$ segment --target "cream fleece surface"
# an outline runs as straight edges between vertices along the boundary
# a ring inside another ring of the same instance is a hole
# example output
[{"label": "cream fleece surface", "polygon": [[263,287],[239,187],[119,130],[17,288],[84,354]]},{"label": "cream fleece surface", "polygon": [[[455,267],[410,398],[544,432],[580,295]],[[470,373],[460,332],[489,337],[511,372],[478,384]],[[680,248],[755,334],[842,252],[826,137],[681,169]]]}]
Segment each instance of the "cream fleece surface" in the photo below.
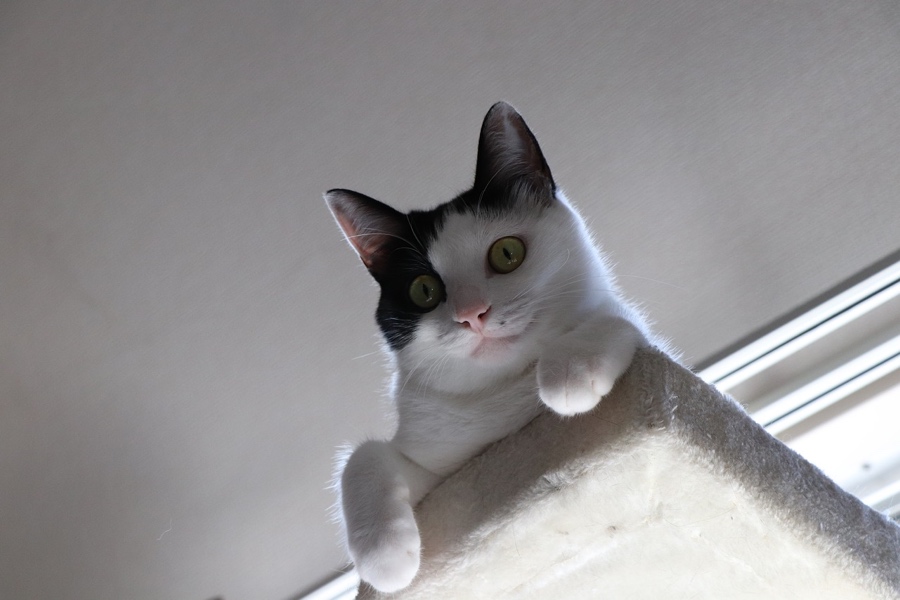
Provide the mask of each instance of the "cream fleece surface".
[{"label": "cream fleece surface", "polygon": [[395,594],[379,594],[363,583],[357,598],[435,599],[439,598],[516,599],[630,599],[693,598],[853,599],[900,598],[900,527],[837,487],[824,474],[768,434],[731,400],[659,351],[639,351],[629,369],[595,411],[567,420],[546,412],[518,432],[494,444],[433,490],[415,509],[423,541],[422,567],[410,587]]}]

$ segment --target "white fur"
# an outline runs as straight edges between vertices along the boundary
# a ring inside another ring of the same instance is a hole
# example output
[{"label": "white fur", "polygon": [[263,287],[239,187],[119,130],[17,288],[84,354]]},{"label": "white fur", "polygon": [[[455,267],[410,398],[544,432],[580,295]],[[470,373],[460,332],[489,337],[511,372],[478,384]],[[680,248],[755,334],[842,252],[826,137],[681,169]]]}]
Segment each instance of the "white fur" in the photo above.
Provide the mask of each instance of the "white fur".
[{"label": "white fur", "polygon": [[[489,444],[523,427],[546,406],[564,416],[592,410],[628,366],[637,347],[647,343],[648,331],[639,314],[621,301],[615,286],[579,215],[560,192],[551,206],[529,211],[515,210],[507,218],[479,218],[470,214],[450,213],[429,252],[429,260],[446,285],[447,301],[422,317],[413,340],[396,354],[392,394],[398,410],[398,429],[391,441],[369,441],[359,447],[340,468],[340,494],[349,552],[362,579],[385,593],[408,586],[418,571],[420,540],[412,508],[429,490]],[[520,268],[504,276],[491,272],[484,261],[491,243],[504,236],[517,236],[526,243],[527,255]],[[458,320],[461,312],[479,303],[490,307],[484,325],[484,336],[515,337],[504,341],[486,340]]]}]

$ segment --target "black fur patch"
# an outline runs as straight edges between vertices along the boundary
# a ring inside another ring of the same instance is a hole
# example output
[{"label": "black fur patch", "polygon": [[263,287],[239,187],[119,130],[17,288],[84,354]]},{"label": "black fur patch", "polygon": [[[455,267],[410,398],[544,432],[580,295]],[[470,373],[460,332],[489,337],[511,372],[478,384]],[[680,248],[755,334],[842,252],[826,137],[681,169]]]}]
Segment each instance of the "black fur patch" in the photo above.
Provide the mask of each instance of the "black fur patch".
[{"label": "black fur patch", "polygon": [[381,294],[376,311],[376,321],[390,348],[396,351],[406,346],[412,339],[421,316],[427,311],[413,304],[409,297],[409,286],[418,275],[429,274],[441,279],[441,274],[436,271],[427,258],[428,251],[442,229],[447,216],[451,214],[472,214],[478,218],[489,219],[520,210],[534,210],[547,201],[539,194],[523,194],[520,186],[513,186],[509,189],[490,189],[483,193],[478,193],[473,189],[466,191],[455,198],[432,209],[424,211],[414,210],[406,215],[407,223],[402,224],[404,231],[403,239],[393,239],[387,249],[388,258],[384,268],[371,273],[381,287]]},{"label": "black fur patch", "polygon": [[376,320],[390,348],[396,351],[404,347],[411,341],[418,322],[425,310],[415,305],[409,297],[409,289],[413,279],[422,274],[429,274],[441,279],[427,259],[428,249],[435,238],[439,222],[440,213],[436,211],[413,211],[406,216],[403,239],[393,239],[387,249],[388,258],[384,268],[378,272],[370,271],[381,288],[381,293],[376,312]]}]

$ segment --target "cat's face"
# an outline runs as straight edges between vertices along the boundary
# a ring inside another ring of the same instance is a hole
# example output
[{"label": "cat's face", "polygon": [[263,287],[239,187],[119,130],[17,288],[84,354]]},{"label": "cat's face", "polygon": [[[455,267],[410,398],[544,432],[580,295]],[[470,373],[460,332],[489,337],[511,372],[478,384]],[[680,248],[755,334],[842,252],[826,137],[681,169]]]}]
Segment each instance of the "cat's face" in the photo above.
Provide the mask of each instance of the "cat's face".
[{"label": "cat's face", "polygon": [[[490,368],[517,364],[535,358],[540,340],[550,326],[560,321],[554,317],[578,302],[578,295],[565,293],[578,285],[575,261],[570,262],[573,236],[577,236],[570,213],[560,200],[551,199],[547,204],[524,201],[500,213],[484,214],[468,211],[448,213],[426,251],[428,261],[437,279],[441,300],[433,309],[419,315],[408,342],[401,350],[413,361],[416,356],[428,363],[470,362]],[[411,292],[418,297],[421,291],[413,284]]]},{"label": "cat's face", "polygon": [[477,379],[480,372],[518,368],[535,359],[547,330],[562,327],[584,307],[590,264],[595,258],[579,218],[556,189],[537,143],[519,115],[508,105],[499,104],[487,114],[482,130],[474,188],[432,210],[403,214],[371,198],[345,190],[332,190],[326,195],[330,207],[344,233],[382,289],[375,317],[390,347],[408,368],[423,371],[426,377],[437,379],[470,376]]}]

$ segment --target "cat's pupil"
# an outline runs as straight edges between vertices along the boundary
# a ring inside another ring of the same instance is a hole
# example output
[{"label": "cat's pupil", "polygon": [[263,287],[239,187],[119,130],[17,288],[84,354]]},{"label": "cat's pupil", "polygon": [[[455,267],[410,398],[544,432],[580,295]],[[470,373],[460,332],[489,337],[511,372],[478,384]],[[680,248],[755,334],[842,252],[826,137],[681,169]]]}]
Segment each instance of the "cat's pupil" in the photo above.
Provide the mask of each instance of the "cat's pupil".
[{"label": "cat's pupil", "polygon": [[424,283],[422,285],[422,291],[423,295],[425,298],[430,300],[431,296],[428,286]]},{"label": "cat's pupil", "polygon": [[508,248],[503,248],[503,253],[507,260],[512,260],[512,256]]}]

